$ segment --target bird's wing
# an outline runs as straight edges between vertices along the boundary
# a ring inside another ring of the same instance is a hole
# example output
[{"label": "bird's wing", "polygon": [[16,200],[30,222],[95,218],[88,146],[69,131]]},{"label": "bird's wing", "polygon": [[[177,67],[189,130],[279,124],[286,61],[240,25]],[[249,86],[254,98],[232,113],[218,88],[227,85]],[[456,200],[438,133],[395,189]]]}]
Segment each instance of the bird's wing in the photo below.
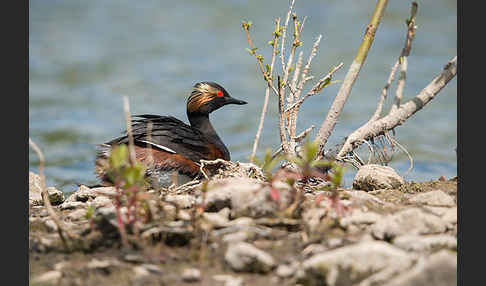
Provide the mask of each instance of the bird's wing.
[{"label": "bird's wing", "polygon": [[[199,162],[200,159],[205,159],[210,158],[213,153],[212,146],[207,140],[202,133],[181,121],[171,116],[162,116],[146,114],[144,115],[136,115],[139,119],[132,120],[132,132],[135,144],[141,147],[144,147],[150,144],[152,148],[156,148],[172,154],[179,154],[195,162]],[[128,144],[128,137],[125,130],[125,135],[106,143],[110,145],[124,144]],[[152,122],[151,131],[148,122]]]}]

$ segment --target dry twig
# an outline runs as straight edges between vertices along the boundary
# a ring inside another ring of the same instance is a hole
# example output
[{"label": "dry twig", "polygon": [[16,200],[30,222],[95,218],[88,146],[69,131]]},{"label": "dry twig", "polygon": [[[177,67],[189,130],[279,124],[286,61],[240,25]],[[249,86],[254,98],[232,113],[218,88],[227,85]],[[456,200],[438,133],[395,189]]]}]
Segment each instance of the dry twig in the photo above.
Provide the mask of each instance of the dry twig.
[{"label": "dry twig", "polygon": [[374,40],[375,35],[387,4],[387,0],[378,0],[375,10],[367,27],[360,47],[355,58],[348,71],[335,99],[332,104],[326,118],[322,124],[318,133],[315,139],[319,143],[320,157],[322,156],[325,145],[336,123],[342,109],[348,97],[367,56],[369,50]]},{"label": "dry twig", "polygon": [[39,157],[39,175],[41,179],[41,193],[44,205],[50,217],[54,222],[56,224],[59,235],[65,247],[68,248],[68,245],[63,233],[67,234],[69,239],[74,239],[79,237],[73,233],[66,228],[61,221],[55,212],[50,202],[49,195],[46,188],[45,181],[45,177],[43,172],[44,164],[44,155],[40,149],[30,137],[29,139],[29,144],[37,154]]}]

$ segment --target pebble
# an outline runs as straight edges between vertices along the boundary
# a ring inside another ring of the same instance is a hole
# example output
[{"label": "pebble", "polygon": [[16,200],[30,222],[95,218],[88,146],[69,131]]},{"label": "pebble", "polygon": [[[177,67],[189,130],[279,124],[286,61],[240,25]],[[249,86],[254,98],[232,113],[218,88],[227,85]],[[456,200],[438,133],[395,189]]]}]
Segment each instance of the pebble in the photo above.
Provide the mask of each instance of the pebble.
[{"label": "pebble", "polygon": [[372,235],[377,239],[390,240],[400,235],[421,234],[436,234],[446,232],[448,224],[438,216],[424,212],[416,208],[409,208],[384,217],[371,226]]},{"label": "pebble", "polygon": [[272,256],[265,252],[257,248],[251,244],[244,242],[237,242],[239,243],[230,244],[227,249],[224,256],[225,261],[234,271],[266,273],[273,269],[276,265],[276,264]]},{"label": "pebble", "polygon": [[62,272],[57,270],[53,270],[44,273],[38,276],[33,278],[32,282],[35,283],[45,283],[56,284],[58,281],[62,276]]},{"label": "pebble", "polygon": [[235,277],[230,275],[226,275],[220,274],[222,275],[214,275],[212,278],[217,281],[219,282],[223,282],[224,284],[224,286],[243,286],[244,280],[240,277]]},{"label": "pebble", "polygon": [[456,205],[453,198],[451,196],[440,190],[435,190],[431,191],[417,194],[412,196],[409,200],[410,203],[420,204],[432,206],[442,206],[451,207]]},{"label": "pebble", "polygon": [[186,282],[191,283],[200,281],[201,277],[201,273],[199,269],[193,268],[187,268],[183,270],[182,277],[183,281]]},{"label": "pebble", "polygon": [[383,166],[376,164],[369,164],[361,167],[356,174],[353,183],[353,188],[358,190],[371,191],[379,189],[388,189],[397,188],[401,185],[405,183],[405,180],[392,168],[388,166]]}]

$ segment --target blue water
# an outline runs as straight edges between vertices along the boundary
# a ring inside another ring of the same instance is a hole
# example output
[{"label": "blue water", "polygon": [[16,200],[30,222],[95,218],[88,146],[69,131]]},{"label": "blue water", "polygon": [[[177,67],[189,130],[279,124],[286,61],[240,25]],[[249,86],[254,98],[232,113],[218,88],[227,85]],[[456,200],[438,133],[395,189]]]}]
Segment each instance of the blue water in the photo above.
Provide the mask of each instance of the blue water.
[{"label": "blue water", "polygon": [[[124,128],[122,96],[128,95],[132,114],[148,113],[171,115],[186,121],[185,101],[194,82],[210,80],[220,83],[235,97],[250,103],[243,106],[228,106],[210,115],[213,123],[231,152],[233,160],[248,161],[257,128],[264,96],[265,84],[254,60],[245,49],[249,46],[240,24],[242,20],[252,20],[252,39],[266,59],[270,61],[271,51],[267,44],[272,34],[274,17],[284,18],[287,10],[287,1],[162,1],[148,0],[135,2],[126,0],[82,1],[43,0],[29,2],[29,135],[43,151],[46,158],[46,182],[65,191],[73,190],[76,182],[90,184],[97,182],[93,172],[96,145],[119,135]],[[414,159],[414,169],[405,175],[409,165],[407,156],[398,153],[390,164],[409,180],[418,181],[457,176],[456,144],[457,140],[457,79],[453,79],[432,102],[396,130],[399,142],[408,149]],[[305,60],[316,37],[322,33],[320,48],[310,71],[316,77],[325,75],[331,67],[343,62],[344,66],[333,78],[341,81],[355,55],[376,2],[347,0],[335,1],[297,0],[296,11],[299,16],[307,16],[302,36]],[[405,39],[405,20],[409,15],[410,1],[390,1],[370,52],[328,144],[332,145],[368,120],[373,112],[392,65],[399,55]],[[410,99],[428,84],[457,53],[456,1],[419,1],[418,28],[409,62],[404,100]],[[304,102],[298,122],[298,132],[312,125],[320,126],[340,86],[336,84]],[[279,142],[276,98],[272,96],[257,155],[261,156],[267,148],[276,148]],[[38,171],[38,156],[29,149],[29,170]],[[345,176],[347,184],[351,182],[355,171],[351,167]],[[389,92],[391,97],[395,91],[394,85]]]}]

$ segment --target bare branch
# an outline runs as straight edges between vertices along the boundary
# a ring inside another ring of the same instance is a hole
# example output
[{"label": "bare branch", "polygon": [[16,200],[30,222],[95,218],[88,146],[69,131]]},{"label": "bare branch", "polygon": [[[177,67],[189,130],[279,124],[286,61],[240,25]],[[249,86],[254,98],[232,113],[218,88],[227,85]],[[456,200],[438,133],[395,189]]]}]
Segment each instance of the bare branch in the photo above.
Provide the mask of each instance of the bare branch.
[{"label": "bare branch", "polygon": [[392,111],[396,110],[400,105],[403,95],[403,91],[405,84],[407,67],[408,63],[408,57],[410,54],[411,48],[411,44],[415,36],[417,27],[415,24],[416,17],[418,6],[417,2],[413,2],[411,10],[411,17],[407,21],[408,30],[407,31],[407,36],[405,42],[404,48],[402,50],[399,60],[401,68],[400,77],[397,83],[397,88],[396,92],[395,101],[391,108],[391,112]]},{"label": "bare branch", "polygon": [[280,53],[281,63],[282,69],[282,73],[285,74],[286,70],[285,59],[284,54],[285,44],[286,34],[290,17],[294,4],[295,0],[292,0],[290,4],[289,8],[285,22],[282,32],[282,37]]},{"label": "bare branch", "polygon": [[386,116],[378,120],[370,121],[352,133],[347,139],[337,156],[337,159],[343,158],[345,154],[351,151],[359,146],[363,140],[368,140],[393,129],[397,126],[401,125],[409,118],[418,111],[420,110],[436,96],[448,82],[456,76],[457,72],[457,56],[455,56],[444,68],[442,72],[437,76],[417,95],[406,103],[401,105],[400,107]]},{"label": "bare branch", "polygon": [[[284,154],[291,154],[291,151],[289,146],[288,143],[285,132],[285,123],[284,102],[284,98],[283,98],[281,90],[282,88],[280,76],[278,76],[278,80],[279,96],[278,100],[279,102],[278,108],[279,114],[279,125],[280,137]],[[292,153],[294,153],[294,150],[292,150]]]},{"label": "bare branch", "polygon": [[254,46],[249,33],[249,29],[250,25],[246,22],[242,22],[242,26],[246,34],[247,38],[250,48],[250,53],[255,56],[256,60],[257,58],[258,65],[262,74],[263,74],[266,81],[267,81],[268,87],[270,87],[276,95],[279,95],[278,91],[274,86],[272,81],[271,74],[268,74],[265,70],[263,66],[263,56],[259,55],[255,52],[257,48],[255,47]]},{"label": "bare branch", "polygon": [[329,73],[313,86],[309,92],[303,97],[301,99],[285,110],[286,113],[293,110],[294,109],[298,110],[303,102],[309,97],[321,91],[324,86],[324,83],[332,78],[332,75],[343,66],[343,63],[340,63],[340,64],[332,69]]},{"label": "bare branch", "polygon": [[129,141],[128,150],[129,148],[130,162],[133,166],[134,165],[136,161],[136,157],[134,147],[134,141],[131,127],[131,123],[130,108],[128,98],[129,97],[125,96],[123,98],[124,111],[126,124],[126,128]]},{"label": "bare branch", "polygon": [[370,120],[376,120],[380,117],[384,103],[386,99],[387,95],[387,91],[391,84],[393,80],[395,72],[398,67],[399,62],[397,61],[394,66],[393,66],[386,84],[382,90],[382,93],[376,110],[374,114],[371,118]]},{"label": "bare branch", "polygon": [[39,174],[41,181],[41,193],[44,205],[50,217],[54,222],[57,226],[60,237],[63,242],[65,247],[68,248],[67,243],[63,235],[63,231],[71,239],[78,238],[78,236],[69,231],[63,224],[55,212],[50,202],[49,195],[46,188],[45,181],[45,177],[43,171],[44,165],[45,159],[44,161],[44,156],[42,152],[35,142],[29,137],[29,144],[37,154],[39,157]]},{"label": "bare branch", "polygon": [[375,34],[387,4],[387,0],[378,0],[376,7],[369,24],[367,28],[360,47],[355,58],[348,71],[337,95],[331,106],[331,107],[315,139],[315,140],[319,142],[320,157],[321,157],[326,143],[336,123],[342,109],[348,97],[367,56],[369,50],[374,39]]},{"label": "bare branch", "polygon": [[[270,91],[270,87],[271,86],[267,85],[265,92],[264,104],[263,105],[259,124],[255,138],[251,155],[250,156],[250,162],[253,162],[256,152],[258,145],[259,139],[261,135],[264,120],[268,105]],[[276,55],[276,50],[278,38],[279,37],[277,32],[280,26],[280,18],[276,18],[276,26],[274,34],[274,39],[272,44],[273,48],[272,57],[270,68],[270,74],[272,78],[273,76],[273,72]]]}]

